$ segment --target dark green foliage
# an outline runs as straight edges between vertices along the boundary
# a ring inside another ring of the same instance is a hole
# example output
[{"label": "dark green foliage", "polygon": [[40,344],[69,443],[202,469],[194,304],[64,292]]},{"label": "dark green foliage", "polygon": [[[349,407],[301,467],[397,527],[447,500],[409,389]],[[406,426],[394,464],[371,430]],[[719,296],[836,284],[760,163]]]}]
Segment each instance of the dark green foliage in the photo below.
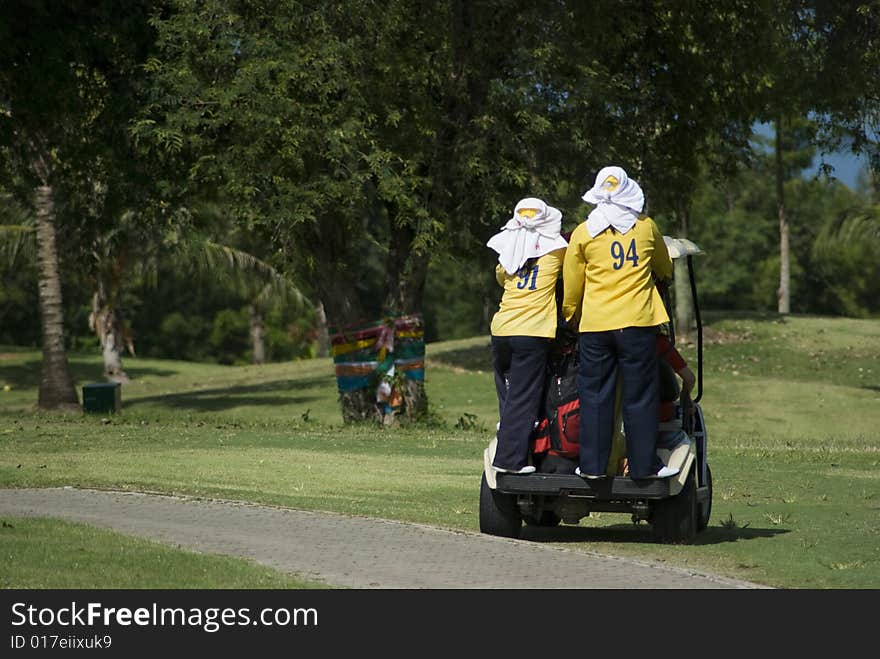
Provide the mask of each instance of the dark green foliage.
[{"label": "dark green foliage", "polygon": [[175,311],[162,318],[159,328],[159,332],[151,346],[149,341],[143,351],[146,355],[155,356],[162,353],[180,355],[189,360],[198,361],[204,360],[207,352],[206,338],[211,326],[203,317],[196,315],[188,315]]},{"label": "dark green foliage", "polygon": [[317,332],[313,313],[292,313],[288,308],[276,307],[265,317],[267,328],[266,345],[268,361],[278,361],[308,358],[313,357],[317,338]]},{"label": "dark green foliage", "polygon": [[813,247],[812,254],[817,263],[816,274],[822,285],[819,289],[822,303],[831,313],[852,316],[862,316],[876,313],[879,307],[880,293],[880,206],[860,205],[836,210],[824,224]]},{"label": "dark green foliage", "polygon": [[243,355],[247,352],[249,324],[246,313],[238,312],[228,309],[224,309],[215,315],[209,339],[211,345],[217,355],[220,363],[233,364]]},{"label": "dark green foliage", "polygon": [[8,267],[0,262],[0,278],[3,282],[0,286],[0,343],[27,346],[38,346],[40,341],[39,311],[37,307],[36,268],[34,263],[28,263],[20,267]]},{"label": "dark green foliage", "polygon": [[[764,159],[758,158],[751,169],[744,169],[720,184],[706,183],[700,187],[694,201],[691,238],[707,252],[697,260],[702,305],[707,308],[770,311],[776,308],[775,290],[778,283],[779,259],[772,175]],[[880,312],[880,299],[876,294],[877,255],[880,243],[868,224],[852,234],[833,230],[842,225],[847,217],[856,217],[865,200],[839,183],[798,177],[786,181],[785,188],[791,226],[792,274],[792,311],[798,313],[837,314],[859,316]]]},{"label": "dark green foliage", "polygon": [[455,339],[489,333],[489,324],[500,300],[501,290],[494,277],[494,265],[490,257],[472,261],[451,257],[443,257],[433,260],[428,273],[430,283],[425,294],[426,341]]},{"label": "dark green foliage", "polygon": [[[228,283],[208,277],[196,278],[164,269],[159,273],[157,287],[143,286],[135,291],[141,297],[130,309],[132,327],[136,328],[135,345],[139,356],[171,358],[232,364],[249,363],[252,357],[249,335],[248,297],[229,288]],[[282,303],[270,307],[264,318],[266,329],[266,357],[268,361],[281,361],[311,356],[315,340],[313,315],[311,311],[296,308]]]},{"label": "dark green foliage", "polygon": [[[218,191],[231,217],[264,227],[283,263],[302,275],[319,292],[326,289],[346,296],[342,306],[358,299],[345,289],[359,276],[352,268],[359,258],[358,243],[364,244],[363,206],[357,203],[366,174],[362,160],[370,148],[364,137],[365,113],[352,75],[357,54],[349,37],[362,28],[355,18],[361,3],[351,3],[346,12],[331,4],[315,9],[280,0],[260,3],[210,0],[197,4],[174,2],[150,21],[157,34],[157,56],[147,63],[152,95],[131,132],[143,151],[167,163],[178,176],[161,181],[173,197],[185,199],[209,191]],[[319,296],[328,303],[337,299],[328,294]]]},{"label": "dark green foliage", "polygon": [[[268,360],[311,355],[316,334],[311,310],[295,311],[288,301],[268,304],[257,285],[218,277],[198,282],[188,265],[201,247],[233,247],[284,273],[312,302],[323,302],[331,325],[366,323],[388,312],[424,312],[427,340],[485,334],[498,300],[493,254],[484,246],[522,196],[541,196],[563,210],[568,231],[590,210],[579,199],[598,168],[621,163],[644,186],[650,212],[669,235],[685,231],[708,253],[698,261],[705,307],[772,310],[779,281],[779,236],[772,161],[748,139],[756,120],[785,121],[784,189],[791,233],[792,312],[859,314],[878,313],[876,189],[858,197],[839,185],[800,178],[817,149],[845,145],[877,156],[879,10],[876,2],[718,2],[691,0],[681,7],[641,0],[535,3],[524,0],[334,1],[304,4],[290,0],[162,0],[127,3],[21,0],[0,13],[0,165],[4,225],[26,223],[33,184],[43,178],[56,187],[68,346],[94,346],[86,325],[92,292],[101,287],[131,329],[138,354],[235,362],[249,360],[248,306],[257,302],[266,322]],[[0,342],[39,343],[34,267],[21,254],[0,264]]]}]

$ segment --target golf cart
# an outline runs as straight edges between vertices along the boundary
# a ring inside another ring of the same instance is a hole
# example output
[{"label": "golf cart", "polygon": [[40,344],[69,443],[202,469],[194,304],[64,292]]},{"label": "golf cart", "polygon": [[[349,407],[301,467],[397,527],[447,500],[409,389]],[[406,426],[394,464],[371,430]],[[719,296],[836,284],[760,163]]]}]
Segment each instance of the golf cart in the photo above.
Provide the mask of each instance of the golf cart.
[{"label": "golf cart", "polygon": [[[702,326],[697,296],[692,257],[702,251],[689,240],[664,237],[669,253],[677,267],[687,265],[697,329],[697,383],[691,398],[676,394],[674,419],[659,423],[658,433],[662,436],[674,433],[684,441],[656,451],[666,466],[679,468],[678,475],[662,479],[635,480],[617,473],[601,479],[587,480],[573,473],[576,463],[563,470],[553,469],[551,473],[541,468],[530,474],[496,473],[492,466],[497,440],[493,439],[484,452],[484,470],[481,483],[479,514],[481,532],[492,535],[517,538],[520,534],[523,522],[533,526],[555,526],[560,523],[575,524],[592,512],[611,512],[630,513],[634,523],[644,520],[650,523],[653,540],[664,543],[687,543],[708,526],[712,504],[712,478],[707,459],[707,436],[704,417],[699,402],[702,396]],[[529,464],[541,465],[544,458],[532,452]],[[667,310],[672,308],[668,289],[662,293]],[[669,340],[674,345],[674,323],[670,319]]]}]

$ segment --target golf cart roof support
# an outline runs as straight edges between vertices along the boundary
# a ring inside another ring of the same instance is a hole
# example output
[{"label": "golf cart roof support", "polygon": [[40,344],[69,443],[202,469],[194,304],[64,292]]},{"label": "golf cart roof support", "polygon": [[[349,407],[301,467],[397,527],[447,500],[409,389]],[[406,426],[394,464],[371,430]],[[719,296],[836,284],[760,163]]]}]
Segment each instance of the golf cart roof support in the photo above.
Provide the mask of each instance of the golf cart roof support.
[{"label": "golf cart roof support", "polygon": [[703,357],[702,353],[703,345],[703,337],[702,326],[699,303],[697,294],[693,263],[693,255],[687,254],[688,273],[691,290],[697,329],[697,353],[698,371],[697,375],[698,381],[698,392],[697,396],[693,398],[693,402],[698,403],[702,397],[703,389]]}]

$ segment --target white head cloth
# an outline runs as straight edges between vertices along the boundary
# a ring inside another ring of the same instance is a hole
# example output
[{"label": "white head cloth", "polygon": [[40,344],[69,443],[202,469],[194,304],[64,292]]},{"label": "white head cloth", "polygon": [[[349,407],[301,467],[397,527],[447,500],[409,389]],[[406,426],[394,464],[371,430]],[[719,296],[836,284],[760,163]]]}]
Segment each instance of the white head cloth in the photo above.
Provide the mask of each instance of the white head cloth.
[{"label": "white head cloth", "polygon": [[622,234],[628,232],[635,224],[644,206],[644,195],[642,189],[634,180],[630,179],[622,168],[615,166],[609,166],[600,170],[596,177],[594,186],[583,195],[582,200],[597,205],[587,218],[587,227],[590,237],[594,237],[610,226]]},{"label": "white head cloth", "polygon": [[508,274],[515,274],[528,259],[542,256],[550,252],[567,246],[567,241],[561,236],[562,220],[562,213],[538,198],[525,198],[517,203],[513,216],[500,231],[487,242],[487,246],[499,253],[498,260]]}]

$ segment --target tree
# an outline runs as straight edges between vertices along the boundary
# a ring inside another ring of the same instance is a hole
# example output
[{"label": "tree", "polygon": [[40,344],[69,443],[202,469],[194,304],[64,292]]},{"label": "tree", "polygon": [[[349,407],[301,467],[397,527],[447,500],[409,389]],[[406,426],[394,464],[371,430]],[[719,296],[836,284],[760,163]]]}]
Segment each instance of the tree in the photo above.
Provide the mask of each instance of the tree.
[{"label": "tree", "polygon": [[776,189],[780,244],[778,311],[785,315],[791,308],[790,289],[789,240],[790,228],[783,183],[785,176],[783,160],[790,127],[809,120],[812,125],[809,143],[828,152],[848,142],[854,152],[866,152],[879,159],[876,136],[880,106],[876,70],[880,62],[877,45],[880,34],[880,4],[875,2],[839,3],[823,0],[791,0],[777,5],[768,15],[775,36],[765,47],[762,58],[767,63],[767,86],[761,98],[762,106],[761,118],[774,124],[776,135]]},{"label": "tree", "polygon": [[[364,114],[352,76],[352,46],[330,29],[330,20],[351,20],[338,5],[328,5],[312,11],[296,3],[279,0],[269,3],[208,1],[198,4],[169,2],[168,11],[154,15],[150,21],[157,33],[157,55],[148,64],[152,93],[140,119],[132,127],[133,136],[147,153],[178,169],[161,184],[180,199],[197,194],[220,194],[234,218],[264,226],[285,265],[302,274],[327,311],[329,322],[337,323],[359,315],[358,274],[351,265],[362,260],[363,246],[369,244],[364,232],[364,205],[359,202],[369,146],[363,138]],[[353,14],[361,3],[352,3],[349,9]]]},{"label": "tree", "polygon": [[[218,195],[228,202],[236,222],[263,227],[279,265],[296,274],[332,327],[373,320],[381,314],[423,312],[429,269],[452,257],[487,276],[466,284],[483,303],[491,298],[491,256],[483,246],[521,195],[545,196],[562,207],[569,222],[581,212],[580,193],[593,173],[608,162],[623,163],[646,189],[652,214],[677,225],[674,231],[685,236],[701,221],[690,205],[701,177],[730,174],[745,157],[752,125],[760,115],[772,120],[790,104],[798,117],[815,105],[813,90],[817,59],[810,9],[804,2],[715,3],[695,0],[680,12],[662,2],[574,3],[482,2],[327,2],[310,9],[288,1],[208,0],[195,4],[172,1],[150,20],[157,34],[157,52],[147,65],[152,95],[131,132],[145,151],[167,163],[174,173],[159,186],[181,201],[195,194]],[[791,68],[802,64],[803,76],[791,82]],[[597,38],[596,15],[602,15],[601,38]]]},{"label": "tree", "polygon": [[[563,123],[577,143],[591,138],[593,146],[578,155],[590,176],[607,163],[622,164],[646,191],[647,212],[656,218],[667,233],[687,238],[700,218],[690,211],[700,180],[707,176],[717,180],[731,175],[747,153],[756,96],[763,83],[764,70],[760,59],[752,56],[769,38],[766,16],[772,3],[722,3],[697,1],[676,9],[663,2],[571,4],[569,20],[564,21],[561,44],[567,64],[562,67],[567,119]],[[677,330],[685,336],[694,325],[687,282],[678,279],[676,301]],[[601,38],[596,38],[596,16],[601,15]]]},{"label": "tree", "polygon": [[[303,275],[331,326],[347,326],[385,312],[420,313],[430,251],[443,231],[471,236],[469,217],[485,223],[484,209],[498,199],[499,191],[525,183],[529,167],[521,160],[514,169],[508,166],[516,136],[485,107],[490,92],[497,90],[495,103],[508,102],[512,96],[497,81],[515,67],[489,71],[508,50],[501,39],[485,38],[486,26],[501,37],[507,16],[524,25],[513,7],[498,3],[476,8],[461,1],[422,6],[398,2],[384,8],[368,2],[325,3],[313,11],[291,2],[255,3],[227,1],[192,6],[173,3],[171,12],[152,18],[158,37],[158,55],[148,66],[155,92],[141,119],[132,128],[134,136],[151,154],[184,163],[181,180],[168,182],[183,194],[206,185],[221,192],[237,218],[252,218],[266,228],[287,264]],[[376,278],[384,292],[375,307],[367,304]],[[381,253],[387,254],[383,269],[373,272],[371,262]],[[543,100],[534,94],[524,97],[534,108]],[[451,32],[432,28],[436,24],[456,27]],[[508,122],[514,115],[509,111],[497,114]],[[526,75],[518,85],[528,87]]]},{"label": "tree", "polygon": [[[297,313],[301,313],[310,307],[308,300],[289,277],[255,254],[241,249],[231,244],[222,244],[195,232],[189,232],[175,245],[165,251],[182,270],[189,271],[198,276],[207,276],[220,281],[229,288],[242,292],[248,301],[249,334],[253,364],[263,364],[266,359],[264,316],[276,305],[283,304]],[[243,242],[251,249],[255,246],[253,242],[242,239],[234,229],[227,234],[230,243]]]},{"label": "tree", "polygon": [[64,342],[63,312],[57,243],[59,226],[59,192],[66,200],[76,186],[77,173],[86,172],[97,156],[100,135],[105,134],[103,118],[114,84],[114,57],[140,41],[124,33],[136,25],[140,6],[131,6],[123,13],[114,10],[113,3],[93,3],[87,6],[71,1],[47,2],[34,1],[17,3],[0,24],[0,54],[5,64],[0,73],[0,142],[4,161],[0,167],[7,188],[14,192],[22,204],[31,210],[35,219],[39,273],[39,300],[42,322],[43,362],[38,402],[42,409],[78,408],[78,398],[69,369]]},{"label": "tree", "polygon": [[785,182],[809,166],[813,160],[815,137],[815,124],[802,117],[780,115],[773,122],[774,136],[773,145],[774,163],[775,197],[779,231],[779,283],[777,291],[777,311],[781,314],[788,314],[791,310],[791,267],[789,215],[785,195]]},{"label": "tree", "polygon": [[382,167],[382,155],[366,134],[371,118],[363,102],[357,76],[361,54],[356,47],[365,11],[381,11],[370,2],[324,3],[314,9],[284,0],[261,2],[212,0],[197,4],[173,2],[150,20],[157,33],[157,54],[147,65],[153,93],[139,120],[132,125],[132,135],[146,153],[169,164],[177,174],[161,182],[181,204],[194,195],[222,198],[236,222],[257,226],[272,240],[273,262],[303,281],[330,326],[344,326],[376,316],[369,309],[374,258],[381,246],[369,233],[380,219],[370,215],[370,195],[365,191],[373,169]]},{"label": "tree", "polygon": [[814,108],[822,129],[820,137],[825,150],[832,151],[845,147],[868,156],[874,180],[880,179],[880,82],[876,73],[880,66],[880,5],[876,0],[841,3],[830,0],[814,0],[810,4],[813,14],[815,40],[813,44],[822,64],[817,75],[817,95]]},{"label": "tree", "polygon": [[814,240],[812,254],[815,260],[817,275],[823,285],[817,296],[825,306],[824,312],[856,316],[867,316],[880,310],[880,230],[880,205],[852,204],[848,206],[838,205],[834,212],[828,213],[826,221]]}]

